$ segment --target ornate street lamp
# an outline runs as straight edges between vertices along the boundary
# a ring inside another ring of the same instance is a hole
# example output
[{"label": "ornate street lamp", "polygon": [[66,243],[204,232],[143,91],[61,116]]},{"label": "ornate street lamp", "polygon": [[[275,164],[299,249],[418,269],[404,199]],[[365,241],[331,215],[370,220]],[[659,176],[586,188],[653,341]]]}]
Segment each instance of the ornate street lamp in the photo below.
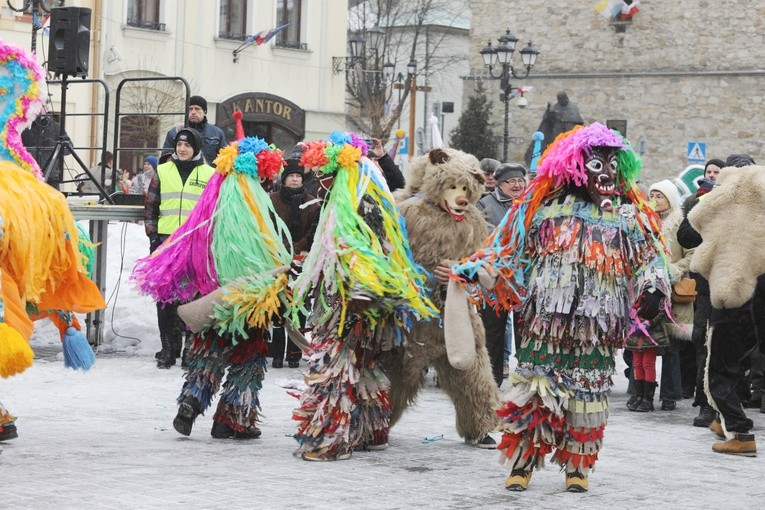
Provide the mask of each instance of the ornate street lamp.
[{"label": "ornate street lamp", "polygon": [[[518,39],[507,29],[505,34],[498,38],[498,44],[495,48],[490,41],[483,49],[479,51],[492,79],[500,79],[500,87],[502,91],[500,98],[504,105],[503,162],[507,162],[508,156],[509,132],[509,102],[512,92],[519,89],[510,85],[510,78],[523,79],[528,77],[531,69],[535,64],[540,52],[535,49],[530,41],[526,47],[519,51],[524,70],[521,74],[517,73],[512,62],[515,49]],[[493,71],[499,66],[497,74]]]}]

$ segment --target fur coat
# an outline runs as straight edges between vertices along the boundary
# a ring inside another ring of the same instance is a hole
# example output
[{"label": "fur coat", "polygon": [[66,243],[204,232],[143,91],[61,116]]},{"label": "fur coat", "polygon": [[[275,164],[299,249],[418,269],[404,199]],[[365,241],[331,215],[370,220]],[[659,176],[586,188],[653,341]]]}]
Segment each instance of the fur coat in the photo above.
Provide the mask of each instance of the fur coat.
[{"label": "fur coat", "polygon": [[699,273],[709,280],[711,301],[714,308],[729,309],[741,307],[754,296],[758,277],[765,274],[765,251],[762,246],[765,235],[765,167],[752,165],[740,168],[727,168],[722,170],[717,181],[718,186],[704,196],[687,216],[691,224],[703,238],[702,244],[696,249],[691,262],[691,270]]}]

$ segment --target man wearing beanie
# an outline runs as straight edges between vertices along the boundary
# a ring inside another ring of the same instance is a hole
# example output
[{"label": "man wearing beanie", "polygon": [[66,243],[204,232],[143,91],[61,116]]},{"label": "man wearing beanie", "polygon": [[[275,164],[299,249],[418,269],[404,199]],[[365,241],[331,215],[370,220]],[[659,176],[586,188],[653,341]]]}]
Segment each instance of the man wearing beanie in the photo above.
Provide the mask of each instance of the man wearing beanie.
[{"label": "man wearing beanie", "polygon": [[[209,180],[213,175],[214,169],[205,163],[201,152],[203,144],[199,134],[195,129],[183,128],[176,133],[174,140],[175,150],[170,159],[158,166],[156,173],[150,182],[145,200],[145,231],[150,241],[151,254],[178,228],[187,220]],[[169,368],[174,365],[182,350],[181,322],[177,315],[177,303],[162,306],[158,302],[157,309],[162,349],[156,355],[158,362],[158,368]]]},{"label": "man wearing beanie", "polygon": [[158,164],[158,157],[149,154],[144,160],[143,166],[138,171],[132,182],[130,192],[132,194],[141,194],[146,195],[148,191],[149,185],[155,174]]},{"label": "man wearing beanie", "polygon": [[[276,213],[285,223],[289,230],[292,243],[292,250],[298,263],[305,257],[312,244],[318,221],[321,206],[314,196],[307,193],[304,183],[304,168],[299,165],[299,159],[287,159],[287,164],[282,171],[281,178],[282,184],[278,190],[269,194]],[[273,330],[269,354],[273,357],[272,368],[282,368],[284,359],[286,334],[284,328],[276,327]],[[287,338],[287,360],[289,368],[297,368],[302,354],[301,349]],[[289,242],[285,237],[284,243],[289,249]],[[305,322],[302,316],[300,322]],[[310,205],[302,206],[313,201]]]},{"label": "man wearing beanie", "polygon": [[[512,205],[513,201],[521,196],[526,186],[525,176],[527,172],[523,165],[511,163],[498,164],[493,175],[497,187],[478,201],[477,208],[483,212],[492,229],[500,223]],[[508,318],[508,312],[503,312],[498,316],[494,309],[490,307],[479,310],[484,325],[486,336],[486,345],[492,365],[492,371],[498,387],[502,385],[503,377],[505,343],[505,331]],[[491,162],[496,161],[484,159],[481,163],[482,169],[485,161]]]},{"label": "man wearing beanie", "polygon": [[[189,127],[193,128],[199,133],[202,143],[202,153],[207,164],[213,166],[213,162],[220,150],[227,145],[227,143],[224,132],[216,126],[208,122],[206,115],[208,107],[206,99],[201,96],[196,95],[191,97],[189,101],[188,116]],[[172,153],[175,148],[175,138],[177,133],[182,126],[175,126],[168,131],[164,143],[162,151],[163,155]]]}]

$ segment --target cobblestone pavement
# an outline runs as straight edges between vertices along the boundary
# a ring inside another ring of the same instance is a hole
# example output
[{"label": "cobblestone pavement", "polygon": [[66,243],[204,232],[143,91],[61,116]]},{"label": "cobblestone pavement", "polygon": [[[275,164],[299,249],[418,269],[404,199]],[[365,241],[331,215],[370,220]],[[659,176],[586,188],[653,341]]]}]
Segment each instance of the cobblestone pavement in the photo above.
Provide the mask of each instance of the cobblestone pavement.
[{"label": "cobblestone pavement", "polygon": [[581,495],[565,493],[563,475],[553,465],[536,473],[526,493],[507,493],[502,486],[507,471],[497,463],[498,453],[467,447],[455,432],[451,403],[430,380],[418,403],[392,431],[389,450],[381,452],[355,452],[350,460],[330,463],[308,463],[292,456],[294,427],[289,417],[296,401],[280,384],[300,380],[300,369],[269,370],[261,396],[263,411],[262,438],[252,441],[216,440],[210,437],[211,413],[198,419],[190,438],[180,437],[172,428],[176,397],[182,382],[181,369],[157,370],[149,357],[102,356],[89,374],[70,371],[49,352],[34,367],[18,377],[0,381],[0,398],[18,418],[19,438],[5,443],[0,460],[0,508],[115,508],[210,508],[405,509],[422,507],[444,509],[487,508],[752,508],[764,498],[765,414],[753,413],[761,456],[757,458],[724,457],[710,451],[714,438],[709,431],[689,426],[696,412],[685,399],[674,412],[630,413],[624,408],[626,382],[619,376],[612,400],[612,414],[598,468],[591,477],[591,491]]}]

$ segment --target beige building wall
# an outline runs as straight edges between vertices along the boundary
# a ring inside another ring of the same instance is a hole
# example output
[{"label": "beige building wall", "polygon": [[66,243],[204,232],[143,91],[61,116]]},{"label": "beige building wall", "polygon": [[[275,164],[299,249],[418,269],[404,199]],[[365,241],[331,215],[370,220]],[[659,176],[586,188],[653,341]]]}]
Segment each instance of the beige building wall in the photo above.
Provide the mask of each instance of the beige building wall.
[{"label": "beige building wall", "polygon": [[[627,120],[627,138],[644,149],[644,183],[675,175],[688,165],[687,150],[689,142],[706,142],[707,158],[724,158],[732,152],[747,152],[759,161],[765,160],[765,143],[762,136],[765,126],[765,69],[762,65],[765,54],[765,2],[742,2],[734,0],[699,0],[691,2],[640,1],[640,11],[622,32],[594,9],[598,2],[594,0],[575,0],[563,3],[540,0],[500,3],[487,0],[471,0],[472,21],[470,57],[471,79],[465,81],[465,96],[472,92],[475,82],[486,74],[479,52],[490,39],[496,44],[496,39],[508,26],[519,39],[518,50],[530,38],[542,53],[530,77],[513,83],[533,86],[534,90],[527,96],[529,107],[520,110],[511,101],[510,134],[510,159],[520,162],[549,102],[554,104],[558,90],[565,90],[586,121]],[[503,105],[498,100],[497,82],[486,82],[486,88],[494,103],[495,133],[501,137]]]}]

